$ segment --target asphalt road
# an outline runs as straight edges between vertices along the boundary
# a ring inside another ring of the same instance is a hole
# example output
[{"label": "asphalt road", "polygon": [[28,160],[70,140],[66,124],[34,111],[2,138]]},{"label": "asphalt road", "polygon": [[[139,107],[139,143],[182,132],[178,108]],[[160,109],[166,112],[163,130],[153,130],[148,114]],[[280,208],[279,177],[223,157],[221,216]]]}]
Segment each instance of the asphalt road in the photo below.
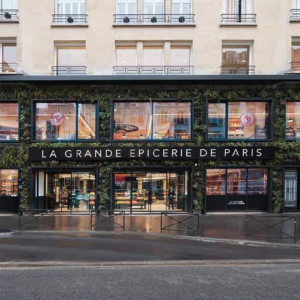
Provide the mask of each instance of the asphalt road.
[{"label": "asphalt road", "polygon": [[44,300],[49,299],[54,300],[58,299],[70,300],[85,299],[134,300],[161,299],[168,300],[185,299],[194,300],[205,299],[216,300],[221,299],[240,300],[244,299],[277,300],[300,299],[300,269],[299,265],[260,265],[224,266],[142,266],[112,267],[53,267],[31,268],[0,268],[0,300],[18,299],[27,300],[37,299]]},{"label": "asphalt road", "polygon": [[120,234],[93,234],[85,233],[72,234],[63,233],[59,234],[49,233],[11,233],[9,234],[0,234],[0,262],[54,262],[58,261],[63,262],[81,262],[86,263],[113,262],[130,261],[128,262],[151,261],[175,261],[179,260],[183,261],[196,260],[230,260],[259,259],[263,260],[268,259],[300,259],[300,248],[291,247],[277,247],[223,243],[219,242],[173,238],[157,235],[135,234],[122,233]]}]

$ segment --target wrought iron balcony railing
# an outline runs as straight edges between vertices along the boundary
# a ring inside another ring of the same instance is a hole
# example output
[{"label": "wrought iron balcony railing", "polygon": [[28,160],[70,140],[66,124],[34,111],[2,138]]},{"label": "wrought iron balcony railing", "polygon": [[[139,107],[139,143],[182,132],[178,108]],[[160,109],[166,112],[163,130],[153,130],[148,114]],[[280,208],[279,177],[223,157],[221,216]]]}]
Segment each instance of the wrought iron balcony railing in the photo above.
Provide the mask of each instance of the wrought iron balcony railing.
[{"label": "wrought iron balcony railing", "polygon": [[290,21],[300,21],[300,9],[291,9]]},{"label": "wrought iron balcony railing", "polygon": [[52,75],[86,75],[86,71],[87,67],[85,66],[52,66]]},{"label": "wrought iron balcony railing", "polygon": [[0,22],[10,22],[17,21],[19,20],[18,15],[18,10],[16,9],[1,9],[0,12]]},{"label": "wrought iron balcony railing", "polygon": [[193,74],[193,71],[194,67],[192,66],[115,66],[113,67],[114,71],[114,74],[117,75],[189,75]]},{"label": "wrought iron balcony railing", "polygon": [[18,63],[8,63],[4,62],[6,63],[0,63],[0,73],[11,74],[16,73],[18,68]]},{"label": "wrought iron balcony railing", "polygon": [[256,24],[256,14],[221,14],[221,24],[226,24],[231,23],[229,24],[235,23],[240,24],[238,23],[249,24]]},{"label": "wrought iron balcony railing", "polygon": [[291,66],[291,72],[295,72],[296,73],[300,72],[300,62],[290,62]]},{"label": "wrought iron balcony railing", "polygon": [[254,75],[255,73],[255,66],[221,66],[221,75]]},{"label": "wrought iron balcony railing", "polygon": [[71,24],[69,25],[76,24],[87,24],[87,15],[85,14],[53,14],[53,23],[56,24]]},{"label": "wrought iron balcony railing", "polygon": [[195,14],[115,14],[114,17],[114,23],[117,24],[128,24],[126,25],[135,24],[150,24],[148,25],[163,24],[165,23],[170,24],[191,24],[195,23]]}]

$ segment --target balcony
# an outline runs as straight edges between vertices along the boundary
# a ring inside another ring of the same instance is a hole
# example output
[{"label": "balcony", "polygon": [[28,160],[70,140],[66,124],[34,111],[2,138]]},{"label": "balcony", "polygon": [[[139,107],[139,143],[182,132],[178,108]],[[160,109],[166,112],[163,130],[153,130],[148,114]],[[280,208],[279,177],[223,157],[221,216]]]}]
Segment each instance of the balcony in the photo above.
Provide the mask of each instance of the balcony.
[{"label": "balcony", "polygon": [[17,9],[4,9],[0,10],[0,22],[7,23],[17,23],[19,22],[18,11]]},{"label": "balcony", "polygon": [[300,9],[291,9],[290,22],[300,22]]},{"label": "balcony", "polygon": [[114,14],[114,26],[150,26],[177,25],[182,26],[186,25],[195,26],[195,14],[183,14],[185,15],[177,14],[159,14],[155,15],[151,14]]},{"label": "balcony", "polygon": [[87,66],[52,66],[52,75],[86,75]]},{"label": "balcony", "polygon": [[0,74],[5,75],[3,74],[8,75],[14,75],[18,74],[18,63],[0,63]]},{"label": "balcony", "polygon": [[221,66],[221,75],[254,75],[255,73],[255,66]]},{"label": "balcony", "polygon": [[53,14],[52,28],[53,27],[65,26],[84,27],[88,27],[87,16],[86,14]]},{"label": "balcony", "polygon": [[117,75],[192,75],[194,67],[192,66],[115,66],[113,67],[114,71],[114,74]]},{"label": "balcony", "polygon": [[291,65],[290,72],[293,73],[300,73],[300,62],[291,62],[290,65]]},{"label": "balcony", "polygon": [[236,26],[234,25],[241,26],[257,26],[256,19],[256,14],[221,14],[221,26]]}]

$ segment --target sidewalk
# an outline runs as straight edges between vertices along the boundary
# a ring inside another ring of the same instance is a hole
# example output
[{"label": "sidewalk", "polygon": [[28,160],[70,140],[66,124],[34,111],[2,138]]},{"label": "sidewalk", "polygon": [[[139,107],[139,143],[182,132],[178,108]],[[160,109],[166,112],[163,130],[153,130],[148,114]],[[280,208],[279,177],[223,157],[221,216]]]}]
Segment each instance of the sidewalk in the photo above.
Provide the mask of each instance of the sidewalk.
[{"label": "sidewalk", "polygon": [[[284,235],[271,228],[259,232],[260,235],[266,235],[279,236],[275,238],[245,236],[245,215],[231,215],[218,214],[214,215],[200,215],[200,224],[199,237],[226,239],[246,240],[252,240],[279,243],[293,243],[293,239],[283,239]],[[47,230],[73,232],[84,232],[91,231],[91,215],[72,216],[66,215],[55,215],[53,229],[43,222],[35,220],[23,226],[21,230],[37,230],[42,231]],[[161,233],[161,216],[159,215],[126,215],[125,220],[125,231],[129,232],[152,233]],[[180,234],[193,236],[197,235],[192,229],[177,223],[164,215],[163,220],[163,227],[176,223],[175,225],[170,227],[170,229],[180,229],[184,231],[177,231],[163,230],[162,233],[174,235]],[[19,230],[19,215],[11,216],[0,216],[0,231],[5,231],[6,229],[15,230]],[[289,221],[278,225],[275,228],[291,236],[294,234],[294,220]],[[263,222],[271,225],[282,221],[279,215],[268,215],[262,218],[259,214],[254,216]],[[92,227],[93,231],[123,231],[123,228],[111,228],[114,226],[119,227],[117,224],[104,222],[99,225],[105,225],[110,227]],[[248,219],[248,233],[261,229],[265,226],[258,222]],[[298,214],[297,219],[297,243],[300,243],[300,217]],[[197,222],[196,218],[191,218],[186,223],[193,228],[197,228]],[[122,224],[123,220],[121,216],[114,217],[116,223]],[[20,224],[30,221],[30,217],[23,216]],[[180,220],[188,217],[188,215],[176,215],[175,217]],[[52,217],[45,217],[47,224],[51,223]],[[93,216],[93,224],[97,221]],[[294,213],[287,216],[294,216]],[[275,216],[271,219],[269,216]]]}]

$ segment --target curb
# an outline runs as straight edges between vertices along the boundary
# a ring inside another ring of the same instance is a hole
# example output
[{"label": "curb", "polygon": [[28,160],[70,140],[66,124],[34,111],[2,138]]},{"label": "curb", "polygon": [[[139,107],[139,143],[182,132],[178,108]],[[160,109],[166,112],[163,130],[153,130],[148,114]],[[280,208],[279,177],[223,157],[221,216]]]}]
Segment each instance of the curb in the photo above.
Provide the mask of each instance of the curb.
[{"label": "curb", "polygon": [[12,233],[24,235],[30,234],[43,235],[55,235],[66,236],[75,235],[78,237],[88,234],[96,236],[111,235],[124,235],[147,236],[152,236],[160,238],[165,238],[176,239],[197,241],[201,242],[220,243],[234,244],[239,245],[254,246],[258,246],[288,248],[293,248],[300,249],[300,244],[290,244],[276,243],[250,240],[230,239],[213,238],[205,237],[186,236],[176,235],[172,235],[156,233],[146,233],[126,231],[118,231],[120,232],[112,231],[70,231],[66,232],[58,231],[18,231],[16,230]]}]

